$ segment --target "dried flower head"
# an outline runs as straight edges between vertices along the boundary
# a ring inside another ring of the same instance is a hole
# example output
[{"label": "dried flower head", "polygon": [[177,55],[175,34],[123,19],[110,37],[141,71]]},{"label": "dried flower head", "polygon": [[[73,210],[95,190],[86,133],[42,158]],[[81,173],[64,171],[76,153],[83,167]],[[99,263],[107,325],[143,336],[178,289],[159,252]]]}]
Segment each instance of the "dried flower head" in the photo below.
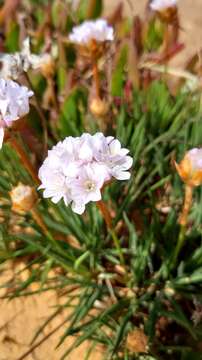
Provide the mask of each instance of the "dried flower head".
[{"label": "dried flower head", "polygon": [[184,158],[183,159],[179,164],[175,163],[175,165],[179,175],[186,184],[192,186],[198,186],[202,184],[202,148],[193,148],[186,153]]},{"label": "dried flower head", "polygon": [[79,214],[83,213],[85,209],[85,205],[91,201],[97,201],[101,200],[101,190],[104,184],[114,178],[121,180],[126,180],[130,178],[130,174],[128,171],[132,165],[132,158],[127,155],[129,150],[122,148],[120,142],[112,137],[106,137],[101,133],[97,133],[93,135],[85,133],[80,137],[67,137],[64,141],[60,142],[49,151],[47,156],[39,171],[39,177],[42,183],[39,189],[44,189],[43,196],[46,198],[52,198],[53,203],[56,203],[63,199],[66,205],[71,204],[73,211]]},{"label": "dried flower head", "polygon": [[12,210],[20,214],[31,211],[37,200],[37,195],[34,188],[31,187],[20,183],[18,185],[11,190],[10,194],[12,205]]},{"label": "dried flower head", "polygon": [[112,27],[108,25],[106,20],[102,19],[99,19],[95,21],[86,21],[84,22],[80,25],[73,28],[72,32],[69,36],[70,41],[80,45],[88,45],[93,39],[97,42],[113,41],[114,39],[114,32]]},{"label": "dried flower head", "polygon": [[174,7],[176,7],[177,3],[177,0],[152,0],[150,4],[150,8],[154,11],[160,12],[168,9]]},{"label": "dried flower head", "polygon": [[[47,75],[48,74],[52,74],[54,68],[54,64],[52,56],[48,53],[36,54],[31,53],[30,46],[30,39],[26,38],[23,43],[23,48],[21,54],[23,58],[24,67],[24,71],[27,71],[28,69],[41,70],[43,74]],[[26,68],[25,66],[26,63]]]},{"label": "dried flower head", "polygon": [[15,121],[22,117],[29,112],[29,98],[34,94],[27,87],[19,85],[19,84],[11,80],[0,79],[0,148],[2,147],[4,132],[5,127],[10,127],[13,121]]},{"label": "dried flower head", "polygon": [[17,52],[12,54],[4,53],[0,53],[0,63],[1,65],[0,76],[5,79],[12,79],[16,80],[23,72],[27,72],[30,69],[38,69],[42,71],[42,73],[48,74],[53,71],[54,66],[52,57],[49,53],[45,53],[37,55],[38,54],[32,54],[30,48],[30,39],[26,38],[23,42],[21,52]]},{"label": "dried flower head", "polygon": [[0,55],[0,65],[1,63],[0,77],[4,78],[5,79],[14,79],[14,80],[18,78],[21,73],[22,75],[23,69],[22,60],[19,54],[19,53],[12,54],[2,53]]}]

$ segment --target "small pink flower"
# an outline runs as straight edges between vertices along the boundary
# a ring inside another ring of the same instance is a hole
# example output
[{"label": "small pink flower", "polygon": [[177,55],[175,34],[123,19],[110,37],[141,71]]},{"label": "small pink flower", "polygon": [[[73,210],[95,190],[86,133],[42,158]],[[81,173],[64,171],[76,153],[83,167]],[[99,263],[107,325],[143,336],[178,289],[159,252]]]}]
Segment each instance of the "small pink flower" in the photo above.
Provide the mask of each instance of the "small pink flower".
[{"label": "small pink flower", "polygon": [[112,27],[107,24],[106,20],[102,19],[97,19],[99,20],[91,21],[86,21],[82,23],[82,24],[73,28],[72,32],[69,36],[70,41],[80,45],[88,45],[88,44],[91,40],[95,40],[98,42],[113,41],[114,39],[114,32]]},{"label": "small pink flower", "polygon": [[154,11],[163,11],[169,8],[174,7],[177,5],[177,1],[179,0],[152,0],[150,4],[150,8]]},{"label": "small pink flower", "polygon": [[83,166],[82,170],[76,179],[72,183],[72,190],[73,206],[73,210],[78,213],[81,214],[84,212],[86,204],[92,201],[95,202],[101,200],[101,188],[102,188],[106,178],[106,169],[102,166],[94,162]]}]

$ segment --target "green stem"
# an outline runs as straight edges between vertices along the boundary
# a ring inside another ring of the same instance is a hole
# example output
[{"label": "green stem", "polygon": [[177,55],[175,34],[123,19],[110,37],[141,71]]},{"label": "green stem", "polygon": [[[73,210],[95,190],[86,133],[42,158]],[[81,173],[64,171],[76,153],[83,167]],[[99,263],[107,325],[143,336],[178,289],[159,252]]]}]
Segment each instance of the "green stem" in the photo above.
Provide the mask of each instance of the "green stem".
[{"label": "green stem", "polygon": [[31,211],[32,216],[35,221],[42,230],[45,235],[48,239],[61,255],[64,255],[64,253],[57,241],[56,241],[52,235],[49,231],[41,215],[38,211],[38,209],[34,208]]},{"label": "green stem", "polygon": [[178,238],[177,245],[176,245],[173,257],[173,259],[172,263],[173,267],[175,267],[177,259],[182,248],[184,244],[185,240],[186,227],[183,225],[181,225],[181,226]]},{"label": "green stem", "polygon": [[74,266],[75,270],[79,270],[78,269],[83,262],[90,256],[90,251],[88,250],[80,256],[75,262]]},{"label": "green stem", "polygon": [[122,251],[118,237],[116,235],[115,231],[111,229],[110,232],[111,235],[114,242],[114,244],[118,252],[121,264],[124,265],[125,265],[124,257],[123,256]]},{"label": "green stem", "polygon": [[124,259],[119,241],[115,232],[112,225],[112,219],[109,211],[105,203],[101,200],[96,203],[98,208],[100,211],[104,219],[108,229],[112,237],[115,247],[116,248],[119,255],[120,261],[123,266],[125,264]]}]

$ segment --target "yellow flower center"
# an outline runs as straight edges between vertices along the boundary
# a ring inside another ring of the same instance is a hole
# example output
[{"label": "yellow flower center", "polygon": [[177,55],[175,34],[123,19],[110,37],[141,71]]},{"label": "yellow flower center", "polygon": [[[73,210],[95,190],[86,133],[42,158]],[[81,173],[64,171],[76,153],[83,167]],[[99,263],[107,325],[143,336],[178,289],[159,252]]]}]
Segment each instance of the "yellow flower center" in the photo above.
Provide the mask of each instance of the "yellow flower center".
[{"label": "yellow flower center", "polygon": [[95,183],[90,180],[87,180],[84,185],[86,190],[89,192],[93,191],[95,188]]}]

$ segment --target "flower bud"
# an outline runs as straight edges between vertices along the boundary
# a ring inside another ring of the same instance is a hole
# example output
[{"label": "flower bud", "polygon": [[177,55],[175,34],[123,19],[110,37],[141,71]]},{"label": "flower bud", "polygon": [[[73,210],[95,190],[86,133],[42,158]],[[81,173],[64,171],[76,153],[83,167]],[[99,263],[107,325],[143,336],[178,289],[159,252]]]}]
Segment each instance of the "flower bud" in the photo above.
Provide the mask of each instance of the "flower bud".
[{"label": "flower bud", "polygon": [[92,100],[90,103],[90,110],[93,115],[97,117],[101,117],[106,115],[108,111],[108,104],[103,100],[97,97],[93,99]]},{"label": "flower bud", "polygon": [[10,194],[12,205],[12,210],[17,213],[22,214],[31,210],[34,206],[37,200],[37,195],[35,191],[32,187],[19,183],[18,185],[11,190]]},{"label": "flower bud", "polygon": [[136,329],[136,330],[129,332],[127,337],[126,344],[127,349],[131,352],[134,353],[138,354],[139,353],[147,353],[148,351],[148,339],[144,332],[140,329]]},{"label": "flower bud", "polygon": [[185,156],[179,164],[178,165],[175,161],[175,166],[178,173],[182,180],[188,185],[192,187],[202,185],[202,148],[193,148],[186,153]]},{"label": "flower bud", "polygon": [[164,290],[164,292],[167,296],[172,297],[175,295],[175,290],[173,288],[169,287],[165,287]]}]

